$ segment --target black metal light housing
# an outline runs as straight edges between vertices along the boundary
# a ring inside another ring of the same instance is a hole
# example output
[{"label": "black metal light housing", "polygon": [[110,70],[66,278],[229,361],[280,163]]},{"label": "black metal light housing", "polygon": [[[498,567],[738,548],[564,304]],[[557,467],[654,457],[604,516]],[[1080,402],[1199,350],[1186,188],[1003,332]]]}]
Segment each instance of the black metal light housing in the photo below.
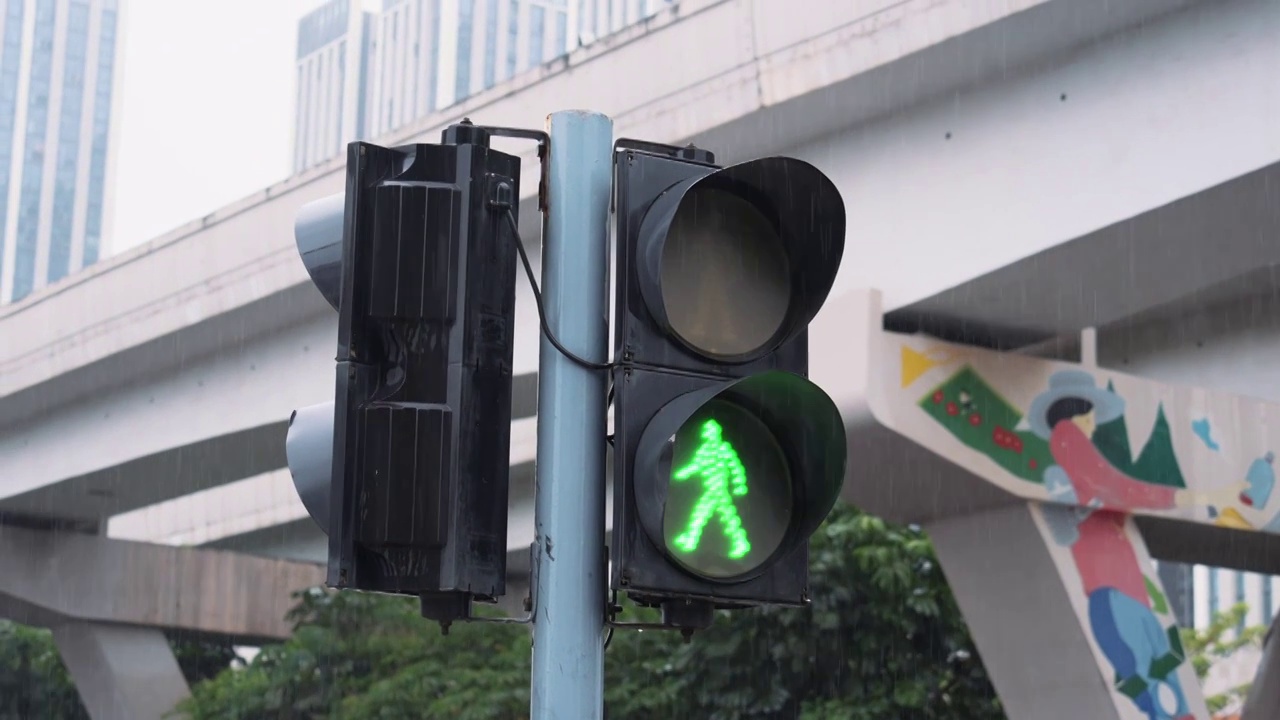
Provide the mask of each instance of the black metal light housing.
[{"label": "black metal light housing", "polygon": [[845,208],[837,187],[815,166],[795,158],[769,157],[720,168],[707,151],[684,148],[666,155],[634,147],[616,152],[617,297],[615,313],[614,510],[612,586],[641,604],[661,606],[672,624],[692,628],[709,621],[709,608],[807,603],[808,540],[837,500],[847,461],[844,427],[838,409],[823,390],[808,380],[808,327],[833,287],[844,249]]},{"label": "black metal light housing", "polygon": [[772,352],[810,323],[830,292],[843,250],[844,208],[841,196],[831,180],[809,163],[784,156],[753,160],[680,181],[659,194],[645,213],[637,235],[636,280],[646,308],[660,330],[671,335],[689,354],[719,363],[744,364]]}]

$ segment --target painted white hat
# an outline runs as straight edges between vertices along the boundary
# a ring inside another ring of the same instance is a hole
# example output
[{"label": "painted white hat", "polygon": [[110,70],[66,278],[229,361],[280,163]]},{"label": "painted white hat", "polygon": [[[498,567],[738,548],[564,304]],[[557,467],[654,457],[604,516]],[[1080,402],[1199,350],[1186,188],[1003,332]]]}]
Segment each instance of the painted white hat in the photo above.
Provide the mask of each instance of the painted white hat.
[{"label": "painted white hat", "polygon": [[1115,420],[1123,415],[1125,407],[1123,399],[1108,389],[1098,387],[1090,374],[1080,370],[1064,370],[1053,374],[1049,380],[1049,389],[1037,396],[1033,401],[1028,412],[1028,422],[1032,431],[1037,435],[1045,439],[1050,438],[1052,430],[1047,421],[1047,411],[1056,401],[1066,398],[1078,398],[1090,402],[1093,406],[1097,423],[1101,424]]}]

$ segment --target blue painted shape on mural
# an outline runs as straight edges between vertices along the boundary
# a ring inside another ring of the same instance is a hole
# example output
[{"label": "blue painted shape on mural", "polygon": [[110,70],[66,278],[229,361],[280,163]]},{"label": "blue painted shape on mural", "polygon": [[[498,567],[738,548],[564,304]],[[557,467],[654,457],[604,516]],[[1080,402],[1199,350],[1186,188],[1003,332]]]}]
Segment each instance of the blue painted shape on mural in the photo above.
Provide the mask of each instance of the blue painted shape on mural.
[{"label": "blue painted shape on mural", "polygon": [[[1115,671],[1118,690],[1132,699],[1149,720],[1178,720],[1189,716],[1189,708],[1175,668],[1182,662],[1169,640],[1169,634],[1149,607],[1113,588],[1103,587],[1089,595],[1089,617],[1095,640]],[[1168,688],[1174,707],[1163,706],[1160,687]]]},{"label": "blue painted shape on mural", "polygon": [[1220,448],[1219,444],[1213,440],[1210,422],[1208,418],[1201,419],[1192,421],[1191,426],[1193,433],[1202,440],[1209,449],[1217,452]]},{"label": "blue painted shape on mural", "polygon": [[1269,451],[1265,456],[1255,459],[1251,464],[1246,474],[1246,480],[1248,487],[1241,493],[1240,498],[1242,504],[1260,510],[1266,507],[1276,483],[1275,473],[1273,465],[1275,455]]}]

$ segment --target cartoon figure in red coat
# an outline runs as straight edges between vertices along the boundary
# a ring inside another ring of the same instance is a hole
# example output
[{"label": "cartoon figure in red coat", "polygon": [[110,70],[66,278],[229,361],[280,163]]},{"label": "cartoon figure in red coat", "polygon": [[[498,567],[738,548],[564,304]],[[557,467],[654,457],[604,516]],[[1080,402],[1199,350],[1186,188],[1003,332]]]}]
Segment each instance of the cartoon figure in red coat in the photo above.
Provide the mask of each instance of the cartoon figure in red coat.
[{"label": "cartoon figure in red coat", "polygon": [[1116,689],[1132,699],[1150,720],[1192,719],[1177,673],[1183,659],[1174,649],[1176,627],[1165,629],[1152,610],[1145,577],[1136,553],[1125,532],[1125,511],[1182,507],[1228,501],[1241,491],[1241,486],[1228,487],[1209,494],[1144,482],[1117,470],[1091,442],[1096,425],[1118,419],[1124,412],[1124,401],[1112,391],[1096,386],[1090,374],[1075,370],[1058,372],[1050,380],[1050,388],[1035,399],[1027,415],[1032,431],[1049,442],[1055,464],[1044,471],[1044,483],[1055,505],[1044,505],[1044,516],[1056,541],[1070,548],[1087,596],[1090,625],[1096,641],[1116,673]]}]

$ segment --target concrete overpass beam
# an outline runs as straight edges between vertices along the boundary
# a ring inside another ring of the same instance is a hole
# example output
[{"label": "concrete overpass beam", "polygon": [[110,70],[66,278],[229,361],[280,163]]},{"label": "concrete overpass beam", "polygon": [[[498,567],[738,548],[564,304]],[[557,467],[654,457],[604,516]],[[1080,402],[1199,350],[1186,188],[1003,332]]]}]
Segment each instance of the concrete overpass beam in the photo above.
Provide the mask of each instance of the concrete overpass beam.
[{"label": "concrete overpass beam", "polygon": [[93,720],[159,720],[190,692],[162,629],[181,629],[258,641],[289,636],[291,627],[284,617],[293,604],[292,592],[323,583],[323,569],[318,565],[255,557],[226,551],[163,546],[116,540],[82,533],[0,526],[0,614],[19,622],[51,628],[55,643]]},{"label": "concrete overpass beam", "polygon": [[180,701],[189,696],[189,689],[163,632],[153,628],[132,627],[80,621],[70,621],[53,626],[52,633],[60,654],[71,675],[81,699],[93,720],[161,720]]},{"label": "concrete overpass beam", "polygon": [[[1141,717],[1185,719],[1209,717],[1193,668],[1167,636],[1178,629],[1134,520],[1112,513],[1083,514],[1067,506],[1018,505],[938,520],[927,525],[939,559],[1009,719],[1044,720],[1084,718],[1114,720]],[[1078,567],[1071,549],[1081,542],[1089,544]]]},{"label": "concrete overpass beam", "polygon": [[257,557],[219,550],[171,547],[79,534],[0,526],[0,612],[11,614],[17,620],[50,627],[73,621],[178,629],[259,640],[288,637],[292,630],[284,615],[294,606],[293,592],[323,583],[323,568],[315,564]]}]

